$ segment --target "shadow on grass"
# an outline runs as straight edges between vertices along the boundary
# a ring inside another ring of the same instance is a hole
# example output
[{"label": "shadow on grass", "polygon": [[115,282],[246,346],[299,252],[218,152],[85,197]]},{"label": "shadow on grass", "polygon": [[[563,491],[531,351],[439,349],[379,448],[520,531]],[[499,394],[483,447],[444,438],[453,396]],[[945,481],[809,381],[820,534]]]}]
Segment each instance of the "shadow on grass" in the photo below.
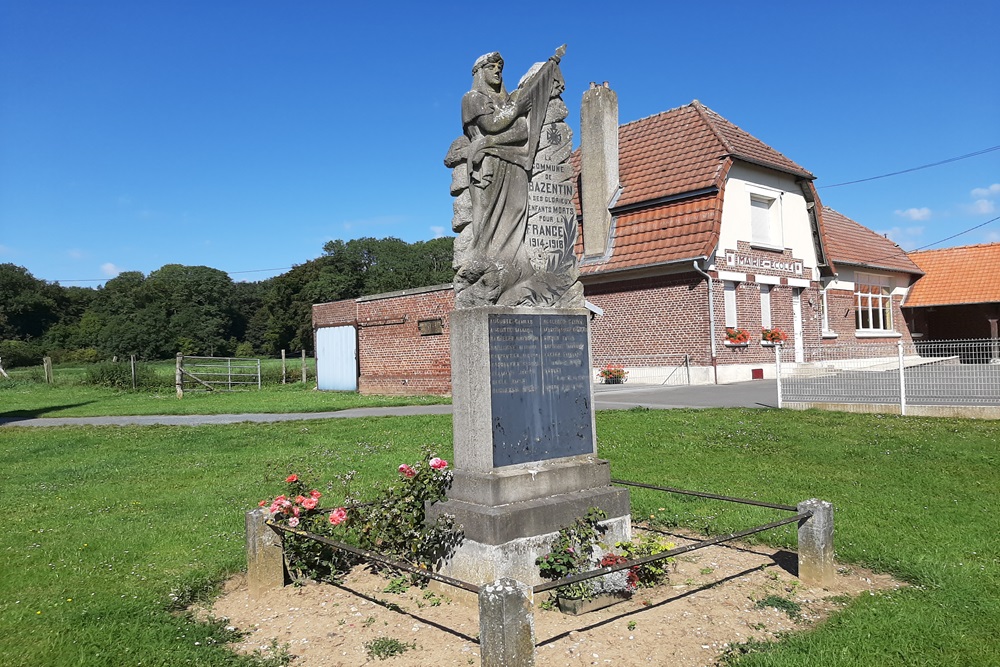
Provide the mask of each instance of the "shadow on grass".
[{"label": "shadow on grass", "polygon": [[30,410],[16,410],[0,412],[0,423],[7,423],[32,419],[42,417],[52,412],[88,405],[96,401],[85,401],[77,403],[51,406]]}]

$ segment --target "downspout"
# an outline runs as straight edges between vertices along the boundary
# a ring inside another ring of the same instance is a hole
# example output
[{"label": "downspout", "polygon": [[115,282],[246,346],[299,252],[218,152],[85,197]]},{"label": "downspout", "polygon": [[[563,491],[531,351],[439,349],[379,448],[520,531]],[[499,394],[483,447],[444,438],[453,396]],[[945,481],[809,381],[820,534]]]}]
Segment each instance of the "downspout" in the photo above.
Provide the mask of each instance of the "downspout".
[{"label": "downspout", "polygon": [[[706,278],[708,286],[708,304],[710,332],[711,355],[715,384],[718,384],[717,358],[716,333],[716,327],[714,310],[713,283],[711,276],[698,265],[698,260],[693,261],[693,269]],[[708,258],[704,258],[706,262]]]}]

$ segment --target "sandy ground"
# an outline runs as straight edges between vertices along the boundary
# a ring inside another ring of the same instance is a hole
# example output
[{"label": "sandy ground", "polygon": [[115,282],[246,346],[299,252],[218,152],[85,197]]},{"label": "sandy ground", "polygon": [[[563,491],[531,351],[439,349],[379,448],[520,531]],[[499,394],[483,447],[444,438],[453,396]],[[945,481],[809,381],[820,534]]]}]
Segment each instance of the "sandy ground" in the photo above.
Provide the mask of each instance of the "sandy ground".
[{"label": "sandy ground", "polygon": [[[636,665],[713,666],[728,647],[752,639],[765,642],[787,632],[808,631],[846,603],[848,596],[867,595],[901,585],[889,577],[854,568],[839,567],[836,584],[828,589],[807,588],[794,577],[795,554],[755,546],[719,545],[678,556],[668,585],[638,591],[631,600],[577,617],[535,607],[536,663],[539,667],[598,665]],[[478,612],[471,600],[460,600],[455,589],[433,591],[412,587],[404,594],[385,592],[389,580],[358,567],[341,586],[321,584],[289,586],[252,601],[242,576],[232,579],[207,613],[248,634],[233,650],[269,654],[276,646],[294,656],[293,667],[353,667],[382,662],[368,654],[366,644],[378,638],[392,638],[411,646],[406,652],[386,659],[384,665],[395,667],[422,667],[443,665],[479,665]],[[800,603],[801,615],[794,619],[785,611],[756,604],[772,594]],[[676,534],[670,538],[680,546],[688,541]]]}]

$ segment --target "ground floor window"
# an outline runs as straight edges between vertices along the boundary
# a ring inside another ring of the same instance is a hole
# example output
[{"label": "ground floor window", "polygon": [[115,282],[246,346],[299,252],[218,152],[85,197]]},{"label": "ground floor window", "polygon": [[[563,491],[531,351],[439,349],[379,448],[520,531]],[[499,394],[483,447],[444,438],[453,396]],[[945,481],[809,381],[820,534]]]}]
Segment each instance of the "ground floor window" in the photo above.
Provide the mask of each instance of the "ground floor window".
[{"label": "ground floor window", "polygon": [[736,291],[738,283],[731,281],[724,281],[724,302],[725,324],[726,328],[738,328]]},{"label": "ground floor window", "polygon": [[860,331],[893,331],[891,290],[892,289],[890,277],[859,273],[855,279],[855,296],[856,328]]},{"label": "ground floor window", "polygon": [[767,284],[760,284],[761,323],[762,329],[772,329],[771,308],[771,286]]}]

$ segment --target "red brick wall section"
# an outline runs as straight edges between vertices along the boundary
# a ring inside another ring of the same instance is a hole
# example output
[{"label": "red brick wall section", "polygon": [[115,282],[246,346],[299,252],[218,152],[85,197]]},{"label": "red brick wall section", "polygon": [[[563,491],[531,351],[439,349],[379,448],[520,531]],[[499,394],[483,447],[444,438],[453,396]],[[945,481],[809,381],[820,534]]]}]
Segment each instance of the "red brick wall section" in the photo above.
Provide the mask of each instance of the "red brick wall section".
[{"label": "red brick wall section", "polygon": [[352,325],[357,321],[357,303],[353,298],[334,302],[313,305],[312,312],[313,328]]},{"label": "red brick wall section", "polygon": [[[449,395],[451,377],[449,335],[450,314],[454,306],[454,292],[450,289],[358,302],[359,358],[360,372],[359,391],[363,394],[413,395],[418,394]],[[441,319],[443,333],[434,335],[421,335],[418,325],[419,321]]]},{"label": "red brick wall section", "polygon": [[[830,330],[837,334],[837,338],[825,340],[826,344],[884,344],[888,340],[883,337],[856,337],[856,328],[855,299],[853,291],[832,289],[827,291],[828,322]],[[901,309],[901,298],[893,295],[893,329],[902,335],[901,340],[906,343],[912,340],[910,332]]]},{"label": "red brick wall section", "polygon": [[[604,310],[604,316],[595,318],[592,323],[592,346],[595,359],[636,366],[672,365],[687,352],[691,365],[711,365],[711,353],[707,282],[701,275],[691,274],[590,285],[586,289],[587,299]],[[756,282],[741,282],[737,288],[738,326],[750,332],[751,344],[744,347],[725,346],[725,320],[723,283],[716,280],[713,285],[717,343],[717,364],[774,363],[773,349],[760,345],[761,329],[760,288]],[[806,346],[819,344],[821,340],[821,311],[818,288],[812,287],[803,290],[801,298],[804,342]],[[781,327],[791,338],[793,334],[792,287],[784,284],[771,287],[771,309],[772,327]]]},{"label": "red brick wall section", "polygon": [[605,312],[592,320],[592,353],[596,361],[605,360],[624,365],[643,366],[672,365],[686,353],[692,355],[691,363],[702,364],[711,363],[706,345],[709,329],[707,311],[707,288],[704,280],[697,273],[585,285],[586,298]]}]

